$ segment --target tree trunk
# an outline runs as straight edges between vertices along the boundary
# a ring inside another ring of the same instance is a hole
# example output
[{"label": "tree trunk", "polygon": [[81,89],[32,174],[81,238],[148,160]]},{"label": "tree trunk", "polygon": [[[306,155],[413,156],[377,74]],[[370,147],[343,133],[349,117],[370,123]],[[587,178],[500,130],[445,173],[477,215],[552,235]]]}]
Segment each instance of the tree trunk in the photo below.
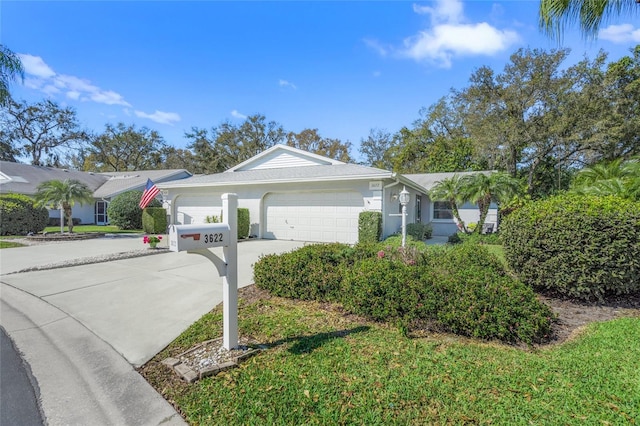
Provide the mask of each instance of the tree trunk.
[{"label": "tree trunk", "polygon": [[73,232],[73,230],[72,211],[71,206],[65,202],[64,207],[64,211],[67,221],[67,225],[69,230],[69,234]]},{"label": "tree trunk", "polygon": [[477,234],[481,234],[487,216],[491,201],[491,197],[482,197],[478,202],[478,207],[480,211],[480,215],[478,224],[475,231]]},{"label": "tree trunk", "polygon": [[465,224],[460,217],[456,202],[454,201],[450,201],[452,212],[452,213],[465,234],[469,232],[468,231]]}]

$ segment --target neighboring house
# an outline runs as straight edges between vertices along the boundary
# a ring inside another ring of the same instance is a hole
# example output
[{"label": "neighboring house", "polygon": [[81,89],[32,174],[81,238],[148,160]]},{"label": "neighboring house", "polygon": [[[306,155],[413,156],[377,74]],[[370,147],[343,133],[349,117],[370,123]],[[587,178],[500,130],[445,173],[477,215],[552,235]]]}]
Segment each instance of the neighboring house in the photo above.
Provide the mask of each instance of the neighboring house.
[{"label": "neighboring house", "polygon": [[[81,223],[103,225],[108,224],[107,207],[112,198],[124,192],[135,190],[143,191],[148,178],[157,183],[178,179],[182,179],[192,176],[189,172],[181,169],[173,170],[158,170],[123,172],[85,172],[11,162],[0,161],[0,193],[17,193],[32,196],[37,192],[38,185],[45,181],[56,180],[75,179],[86,184],[93,191],[94,201],[91,205],[76,204],[73,208],[73,217],[80,219]],[[60,218],[60,211],[52,208],[49,212],[51,218]]]},{"label": "neighboring house", "polygon": [[[261,238],[322,242],[336,242],[355,243],[358,239],[358,218],[361,211],[380,211],[383,217],[383,238],[398,232],[401,227],[399,193],[405,187],[410,194],[410,201],[407,207],[407,223],[434,223],[434,235],[449,235],[455,232],[456,225],[452,218],[444,220],[444,213],[434,209],[425,188],[416,174],[413,178],[380,169],[345,163],[284,145],[277,145],[222,173],[198,176],[157,185],[165,193],[164,200],[172,224],[203,224],[208,216],[219,216],[221,212],[221,194],[226,193],[238,193],[239,206],[250,209],[251,235]],[[434,213],[439,217],[434,222]]]}]

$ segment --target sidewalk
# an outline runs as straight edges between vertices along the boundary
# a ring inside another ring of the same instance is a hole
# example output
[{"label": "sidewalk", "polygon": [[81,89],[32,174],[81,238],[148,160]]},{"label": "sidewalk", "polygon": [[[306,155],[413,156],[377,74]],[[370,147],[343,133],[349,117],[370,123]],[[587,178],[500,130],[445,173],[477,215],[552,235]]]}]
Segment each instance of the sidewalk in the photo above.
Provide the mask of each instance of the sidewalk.
[{"label": "sidewalk", "polygon": [[[42,407],[49,424],[183,425],[181,417],[134,369],[154,356],[191,324],[222,301],[221,280],[212,264],[202,256],[172,252],[81,266],[19,273],[10,273],[39,265],[146,248],[139,238],[103,238],[97,239],[0,250],[0,322],[28,362],[40,388]],[[252,283],[252,266],[262,254],[288,251],[304,244],[299,242],[252,240],[239,243],[239,287]]]}]

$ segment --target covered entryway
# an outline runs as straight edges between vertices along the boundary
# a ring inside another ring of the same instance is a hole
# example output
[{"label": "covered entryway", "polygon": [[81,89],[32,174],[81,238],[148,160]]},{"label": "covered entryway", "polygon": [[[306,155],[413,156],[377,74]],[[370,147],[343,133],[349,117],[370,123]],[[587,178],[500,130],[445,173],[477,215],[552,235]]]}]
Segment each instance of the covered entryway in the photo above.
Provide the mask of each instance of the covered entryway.
[{"label": "covered entryway", "polygon": [[300,241],[357,243],[358,238],[358,225],[359,213],[364,209],[364,202],[362,194],[351,191],[342,192],[301,192],[269,193],[264,198],[264,227],[263,238]]}]

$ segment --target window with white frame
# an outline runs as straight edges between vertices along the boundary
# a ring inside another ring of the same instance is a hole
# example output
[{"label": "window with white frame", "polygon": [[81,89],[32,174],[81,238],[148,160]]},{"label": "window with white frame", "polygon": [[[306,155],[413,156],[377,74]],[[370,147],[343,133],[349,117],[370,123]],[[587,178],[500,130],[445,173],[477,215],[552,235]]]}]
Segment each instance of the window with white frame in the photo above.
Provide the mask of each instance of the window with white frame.
[{"label": "window with white frame", "polygon": [[433,203],[433,219],[436,220],[440,219],[441,220],[449,220],[453,219],[453,215],[450,203],[445,201],[437,201]]}]

